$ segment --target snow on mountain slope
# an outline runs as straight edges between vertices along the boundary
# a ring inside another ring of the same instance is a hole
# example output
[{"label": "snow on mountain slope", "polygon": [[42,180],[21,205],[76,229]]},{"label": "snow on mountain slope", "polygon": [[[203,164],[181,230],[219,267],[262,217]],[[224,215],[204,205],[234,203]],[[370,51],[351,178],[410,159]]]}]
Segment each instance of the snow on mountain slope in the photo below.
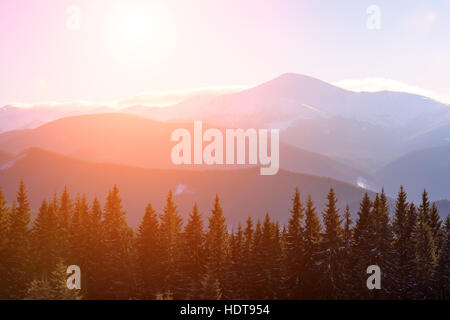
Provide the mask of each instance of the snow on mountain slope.
[{"label": "snow on mountain slope", "polygon": [[149,110],[146,116],[167,120],[183,120],[202,119],[214,123],[232,125],[250,124],[272,126],[277,123],[280,127],[287,127],[289,123],[296,119],[306,119],[322,117],[328,118],[337,116],[349,119],[368,122],[374,125],[395,128],[411,125],[425,127],[450,119],[450,107],[425,97],[407,93],[391,92],[386,91],[378,92],[366,92],[358,93],[342,89],[317,79],[299,74],[284,74],[275,79],[249,89],[234,93],[212,97],[200,100],[186,101],[176,105],[159,110]]}]

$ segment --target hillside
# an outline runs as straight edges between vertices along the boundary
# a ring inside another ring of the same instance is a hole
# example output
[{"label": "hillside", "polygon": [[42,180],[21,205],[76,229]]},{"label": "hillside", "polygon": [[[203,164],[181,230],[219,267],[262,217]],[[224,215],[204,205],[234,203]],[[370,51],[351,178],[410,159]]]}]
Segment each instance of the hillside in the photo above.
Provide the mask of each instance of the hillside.
[{"label": "hillside", "polygon": [[[171,149],[176,143],[170,141],[171,132],[178,128],[186,128],[193,133],[193,123],[177,123],[156,121],[137,116],[124,114],[100,114],[94,115],[74,116],[53,121],[35,129],[0,134],[0,148],[12,152],[18,153],[30,147],[38,147],[50,151],[93,162],[106,162],[150,168],[223,169],[227,166],[175,166],[170,159]],[[280,145],[280,167],[292,171],[337,179],[356,185],[358,177],[370,178],[367,174],[325,156],[284,144]],[[204,130],[208,128],[208,124],[204,123]],[[235,169],[236,165],[230,168]]]},{"label": "hillside", "polygon": [[433,200],[444,199],[450,198],[450,146],[440,147],[430,148],[412,152],[405,155],[388,164],[377,173],[376,177],[381,184],[385,187],[387,192],[392,192],[398,189],[398,184],[403,184],[408,192],[414,199],[418,200],[425,187]]},{"label": "hillside", "polygon": [[127,211],[130,224],[136,225],[143,215],[145,206],[149,201],[160,213],[163,206],[163,200],[170,189],[174,192],[176,202],[179,206],[181,214],[186,217],[194,202],[197,202],[203,215],[209,214],[216,193],[220,196],[228,222],[233,225],[249,216],[261,219],[267,211],[282,223],[287,222],[291,198],[296,186],[300,189],[303,199],[310,193],[320,211],[323,207],[330,186],[335,189],[341,207],[350,202],[355,213],[364,190],[336,180],[289,172],[282,170],[275,176],[261,176],[256,168],[236,170],[204,171],[149,169],[113,164],[92,163],[33,148],[19,155],[11,165],[0,171],[0,185],[4,191],[6,197],[10,202],[15,196],[19,181],[22,177],[28,188],[30,200],[33,210],[37,210],[43,198],[52,198],[55,191],[60,193],[66,185],[73,197],[79,193],[85,193],[90,200],[96,195],[103,201],[109,189],[116,183],[119,187],[123,201],[123,206]]},{"label": "hillside", "polygon": [[0,151],[0,166],[2,166],[9,162],[10,161],[15,157],[15,155],[9,152],[8,152],[1,150]]},{"label": "hillside", "polygon": [[[119,111],[106,107],[82,110],[75,106],[63,104],[57,108],[43,106],[27,109],[23,109],[6,106],[1,109],[0,132],[23,128],[34,128],[44,123],[57,119],[74,115],[104,112],[130,113],[156,120],[184,123],[200,119],[215,126],[224,127],[237,127],[278,128],[287,133],[282,136],[282,141],[303,149],[326,155],[335,159],[341,159],[351,166],[375,171],[394,159],[408,152],[447,143],[448,129],[438,130],[442,126],[450,122],[450,106],[422,96],[406,93],[384,91],[376,92],[354,92],[345,90],[315,78],[299,74],[287,73],[251,88],[232,93],[198,97],[186,100],[172,106],[161,108],[138,104],[128,106]],[[426,134],[436,129],[437,133]]]}]

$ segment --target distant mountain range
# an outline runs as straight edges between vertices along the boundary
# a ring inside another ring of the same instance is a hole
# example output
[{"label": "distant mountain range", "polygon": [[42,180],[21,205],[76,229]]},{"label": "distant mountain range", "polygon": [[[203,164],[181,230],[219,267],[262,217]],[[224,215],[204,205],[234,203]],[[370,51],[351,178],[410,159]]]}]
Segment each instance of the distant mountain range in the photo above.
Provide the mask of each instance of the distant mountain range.
[{"label": "distant mountain range", "polygon": [[387,192],[391,193],[398,189],[398,183],[403,184],[410,194],[418,195],[423,192],[425,187],[434,199],[450,199],[450,144],[449,146],[437,147],[415,151],[407,154],[395,160],[380,170],[377,174],[378,179],[383,181]]},{"label": "distant mountain range", "polygon": [[[17,154],[31,147],[37,147],[76,158],[96,162],[105,162],[150,168],[205,169],[220,169],[229,168],[226,166],[194,166],[184,165],[180,167],[173,164],[170,158],[171,150],[176,143],[170,141],[171,132],[178,128],[186,128],[193,132],[193,123],[182,123],[164,122],[152,120],[138,116],[123,114],[100,114],[69,117],[51,122],[35,129],[22,130],[9,132],[0,135],[0,149]],[[285,144],[280,145],[280,167],[287,170],[332,178],[340,180],[356,185],[359,179],[369,179],[367,175],[361,171],[322,155],[304,150]],[[232,169],[246,167],[233,165]],[[205,124],[205,130],[209,127]]]},{"label": "distant mountain range", "polygon": [[41,125],[64,117],[83,114],[93,114],[109,112],[114,112],[114,109],[109,107],[97,107],[90,109],[80,108],[74,105],[69,104],[62,107],[42,106],[31,108],[24,108],[8,105],[4,106],[0,108],[0,133],[15,130],[35,128]]},{"label": "distant mountain range", "polygon": [[[256,168],[232,170],[216,170],[202,171],[167,169],[150,169],[114,164],[96,163],[80,160],[35,148],[31,148],[16,156],[16,158],[0,167],[0,185],[7,199],[11,201],[15,197],[20,177],[26,182],[32,207],[36,211],[44,198],[49,199],[53,197],[54,192],[61,193],[65,185],[73,196],[84,193],[91,201],[95,195],[103,202],[109,189],[116,183],[119,187],[124,207],[127,211],[129,222],[135,226],[142,218],[146,204],[150,202],[160,213],[169,190],[173,191],[182,216],[187,217],[195,201],[197,202],[204,217],[210,213],[216,193],[220,196],[228,223],[234,227],[248,216],[262,219],[267,211],[283,224],[287,222],[292,197],[296,187],[300,189],[304,201],[310,193],[319,211],[323,209],[329,188],[333,187],[339,200],[339,207],[344,207],[348,202],[355,213],[365,190],[349,184],[328,178],[323,178],[281,170],[276,176],[261,176]],[[372,197],[375,193],[369,192]]]},{"label": "distant mountain range", "polygon": [[[192,120],[201,120],[209,125],[221,128],[279,128],[281,142],[280,159],[282,168],[292,171],[333,178],[371,189],[380,189],[383,185],[390,194],[394,195],[400,184],[405,184],[412,199],[417,200],[423,187],[429,188],[431,199],[436,200],[450,198],[450,187],[448,183],[450,156],[446,149],[450,147],[450,106],[413,94],[393,92],[358,93],[342,89],[317,79],[297,74],[284,74],[277,78],[252,88],[229,94],[200,96],[165,108],[138,105],[119,110],[115,110],[107,106],[86,111],[70,107],[20,109],[7,106],[0,109],[0,131],[5,131],[0,136],[0,149],[16,155],[29,147],[37,147],[81,159],[97,162],[109,162],[141,167],[170,169],[174,167],[168,160],[171,145],[167,139],[174,128],[192,125]],[[140,116],[134,118],[127,114]],[[97,114],[106,112],[115,114]]]}]

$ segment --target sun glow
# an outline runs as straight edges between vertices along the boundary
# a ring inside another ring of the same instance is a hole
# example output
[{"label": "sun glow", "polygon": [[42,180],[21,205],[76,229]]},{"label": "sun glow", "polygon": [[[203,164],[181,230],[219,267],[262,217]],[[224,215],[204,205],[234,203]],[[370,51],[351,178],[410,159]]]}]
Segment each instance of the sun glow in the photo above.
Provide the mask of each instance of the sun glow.
[{"label": "sun glow", "polygon": [[125,63],[129,63],[132,61],[142,62],[142,60],[159,59],[170,54],[171,49],[175,46],[175,25],[169,10],[162,2],[133,1],[129,3],[125,2],[119,2],[115,4],[107,14],[107,42],[110,54]]}]

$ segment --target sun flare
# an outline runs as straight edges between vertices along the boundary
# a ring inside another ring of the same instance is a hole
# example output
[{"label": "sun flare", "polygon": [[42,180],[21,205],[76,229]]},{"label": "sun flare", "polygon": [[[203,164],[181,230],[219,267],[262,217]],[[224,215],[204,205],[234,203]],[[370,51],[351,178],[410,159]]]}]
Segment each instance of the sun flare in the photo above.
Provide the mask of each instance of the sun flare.
[{"label": "sun flare", "polygon": [[107,39],[110,52],[125,62],[129,63],[129,60],[156,58],[169,54],[170,49],[174,41],[174,24],[170,12],[167,7],[159,3],[146,3],[142,2],[134,3],[125,3],[121,2],[116,4],[107,14]]}]

